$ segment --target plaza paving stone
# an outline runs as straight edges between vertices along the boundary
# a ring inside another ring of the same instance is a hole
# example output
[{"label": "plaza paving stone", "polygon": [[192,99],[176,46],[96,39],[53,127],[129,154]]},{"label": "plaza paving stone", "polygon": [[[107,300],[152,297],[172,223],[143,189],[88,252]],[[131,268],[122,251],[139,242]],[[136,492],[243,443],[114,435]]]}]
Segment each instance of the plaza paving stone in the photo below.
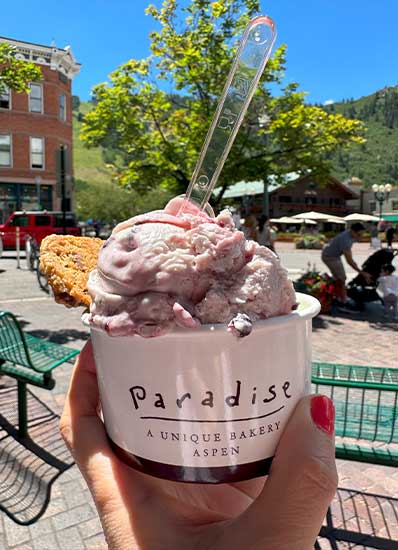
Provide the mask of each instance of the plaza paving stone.
[{"label": "plaza paving stone", "polygon": [[[37,523],[28,527],[17,525],[0,511],[0,550],[103,550],[107,548],[91,496],[78,469],[74,466],[59,477],[53,486],[51,501],[45,513]],[[385,323],[382,317],[382,308],[374,303],[362,314],[317,317],[314,323],[313,340],[313,356],[314,360],[391,367],[398,367],[397,346],[398,323]],[[42,337],[80,349],[89,334],[80,322],[80,311],[67,309],[56,304],[39,290],[33,274],[24,270],[17,270],[11,254],[0,260],[0,309],[8,309],[17,315],[25,330]],[[339,487],[394,497],[398,496],[398,471],[392,468],[342,461],[338,461]],[[34,387],[33,392],[57,412],[61,412],[69,382],[72,366],[68,364],[55,370],[56,385],[52,393]],[[282,242],[278,250],[292,277],[298,276],[306,267],[308,261],[321,265],[319,251],[299,252]],[[368,245],[356,245],[354,255],[360,263],[369,254]],[[350,543],[338,543],[338,549],[364,549],[368,547]],[[354,527],[358,521],[363,522],[362,516],[353,514],[351,520]],[[320,540],[321,548],[331,548],[330,543]],[[374,528],[386,529],[380,524]],[[370,525],[360,525],[366,529]],[[392,511],[385,509],[387,515]]]}]

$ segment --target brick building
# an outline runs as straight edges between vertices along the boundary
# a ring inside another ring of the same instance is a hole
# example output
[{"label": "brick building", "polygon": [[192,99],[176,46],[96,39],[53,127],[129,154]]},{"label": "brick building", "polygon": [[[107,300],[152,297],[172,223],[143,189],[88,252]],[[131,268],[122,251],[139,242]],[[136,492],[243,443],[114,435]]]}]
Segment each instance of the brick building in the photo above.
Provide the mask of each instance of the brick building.
[{"label": "brick building", "polygon": [[33,62],[39,65],[42,71],[42,81],[30,83],[30,93],[16,93],[10,90],[0,92],[0,223],[4,222],[9,213],[22,209],[36,210],[40,209],[57,210],[61,209],[61,200],[57,189],[56,152],[62,144],[67,148],[69,158],[67,178],[68,182],[72,182],[72,150],[73,146],[72,125],[72,80],[80,69],[69,46],[63,49],[52,46],[46,46],[0,37],[0,43],[5,42],[15,45],[18,58]]}]

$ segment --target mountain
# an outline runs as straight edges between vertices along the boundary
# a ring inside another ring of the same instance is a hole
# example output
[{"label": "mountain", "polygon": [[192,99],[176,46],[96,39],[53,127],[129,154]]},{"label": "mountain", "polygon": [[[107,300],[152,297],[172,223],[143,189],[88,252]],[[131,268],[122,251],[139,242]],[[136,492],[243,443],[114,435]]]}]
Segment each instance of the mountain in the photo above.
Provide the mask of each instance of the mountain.
[{"label": "mountain", "polygon": [[355,100],[351,99],[323,107],[330,113],[340,113],[349,118],[356,118],[362,120],[367,128],[366,136],[367,142],[362,145],[354,145],[345,151],[339,151],[331,157],[333,168],[332,174],[339,179],[343,180],[355,176],[361,179],[368,188],[374,184],[387,183],[398,184],[398,86],[384,88],[371,95]]},{"label": "mountain", "polygon": [[[362,145],[354,145],[344,151],[339,151],[330,157],[332,164],[332,175],[343,181],[355,176],[361,179],[368,188],[374,184],[387,183],[398,184],[398,86],[384,88],[371,95],[357,99],[350,99],[323,107],[330,113],[340,113],[349,118],[356,118],[362,120],[367,128],[366,134],[367,142]],[[92,182],[110,182],[110,173],[106,168],[106,162],[112,162],[111,151],[105,151],[100,147],[89,149],[85,148],[79,138],[82,117],[93,107],[89,102],[82,102],[74,95],[74,110],[73,114],[74,136],[74,157],[75,177],[79,189],[79,181]]]},{"label": "mountain", "polygon": [[77,96],[73,96],[73,121],[74,159],[74,172],[77,188],[84,182],[94,182],[92,181],[106,182],[110,182],[110,175],[108,170],[106,169],[103,150],[101,147],[97,147],[88,149],[83,144],[79,137],[82,119],[84,115],[92,108],[92,103],[80,101]]}]

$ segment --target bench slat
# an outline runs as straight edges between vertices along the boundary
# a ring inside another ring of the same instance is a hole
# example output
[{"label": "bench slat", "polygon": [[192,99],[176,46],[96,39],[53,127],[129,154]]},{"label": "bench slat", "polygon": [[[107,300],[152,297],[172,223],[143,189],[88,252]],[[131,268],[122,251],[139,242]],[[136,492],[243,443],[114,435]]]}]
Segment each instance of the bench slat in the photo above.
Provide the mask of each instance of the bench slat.
[{"label": "bench slat", "polygon": [[[338,438],[336,446],[336,457],[344,459],[393,466],[398,466],[398,369],[327,363],[313,362],[312,367],[312,380],[315,390],[326,394],[334,401],[336,412],[335,431]],[[354,443],[340,442],[339,438],[351,439]]]},{"label": "bench slat", "polygon": [[46,341],[23,332],[15,316],[9,312],[0,312],[0,359],[19,365],[37,372],[42,373],[49,372],[61,364],[76,356],[80,352],[66,346]]},{"label": "bench slat", "polygon": [[4,374],[21,381],[46,389],[51,389],[55,386],[55,382],[53,378],[45,374],[41,374],[36,372],[31,369],[19,366],[8,362],[6,362],[0,365],[0,373]]}]

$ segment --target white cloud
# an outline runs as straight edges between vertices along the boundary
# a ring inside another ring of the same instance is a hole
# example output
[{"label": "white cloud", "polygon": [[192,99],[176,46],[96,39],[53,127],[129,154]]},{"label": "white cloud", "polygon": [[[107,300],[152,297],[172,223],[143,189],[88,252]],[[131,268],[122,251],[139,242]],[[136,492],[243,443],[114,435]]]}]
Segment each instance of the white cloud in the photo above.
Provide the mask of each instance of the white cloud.
[{"label": "white cloud", "polygon": [[323,105],[330,105],[334,103],[334,100],[332,99],[328,99],[324,101]]}]

